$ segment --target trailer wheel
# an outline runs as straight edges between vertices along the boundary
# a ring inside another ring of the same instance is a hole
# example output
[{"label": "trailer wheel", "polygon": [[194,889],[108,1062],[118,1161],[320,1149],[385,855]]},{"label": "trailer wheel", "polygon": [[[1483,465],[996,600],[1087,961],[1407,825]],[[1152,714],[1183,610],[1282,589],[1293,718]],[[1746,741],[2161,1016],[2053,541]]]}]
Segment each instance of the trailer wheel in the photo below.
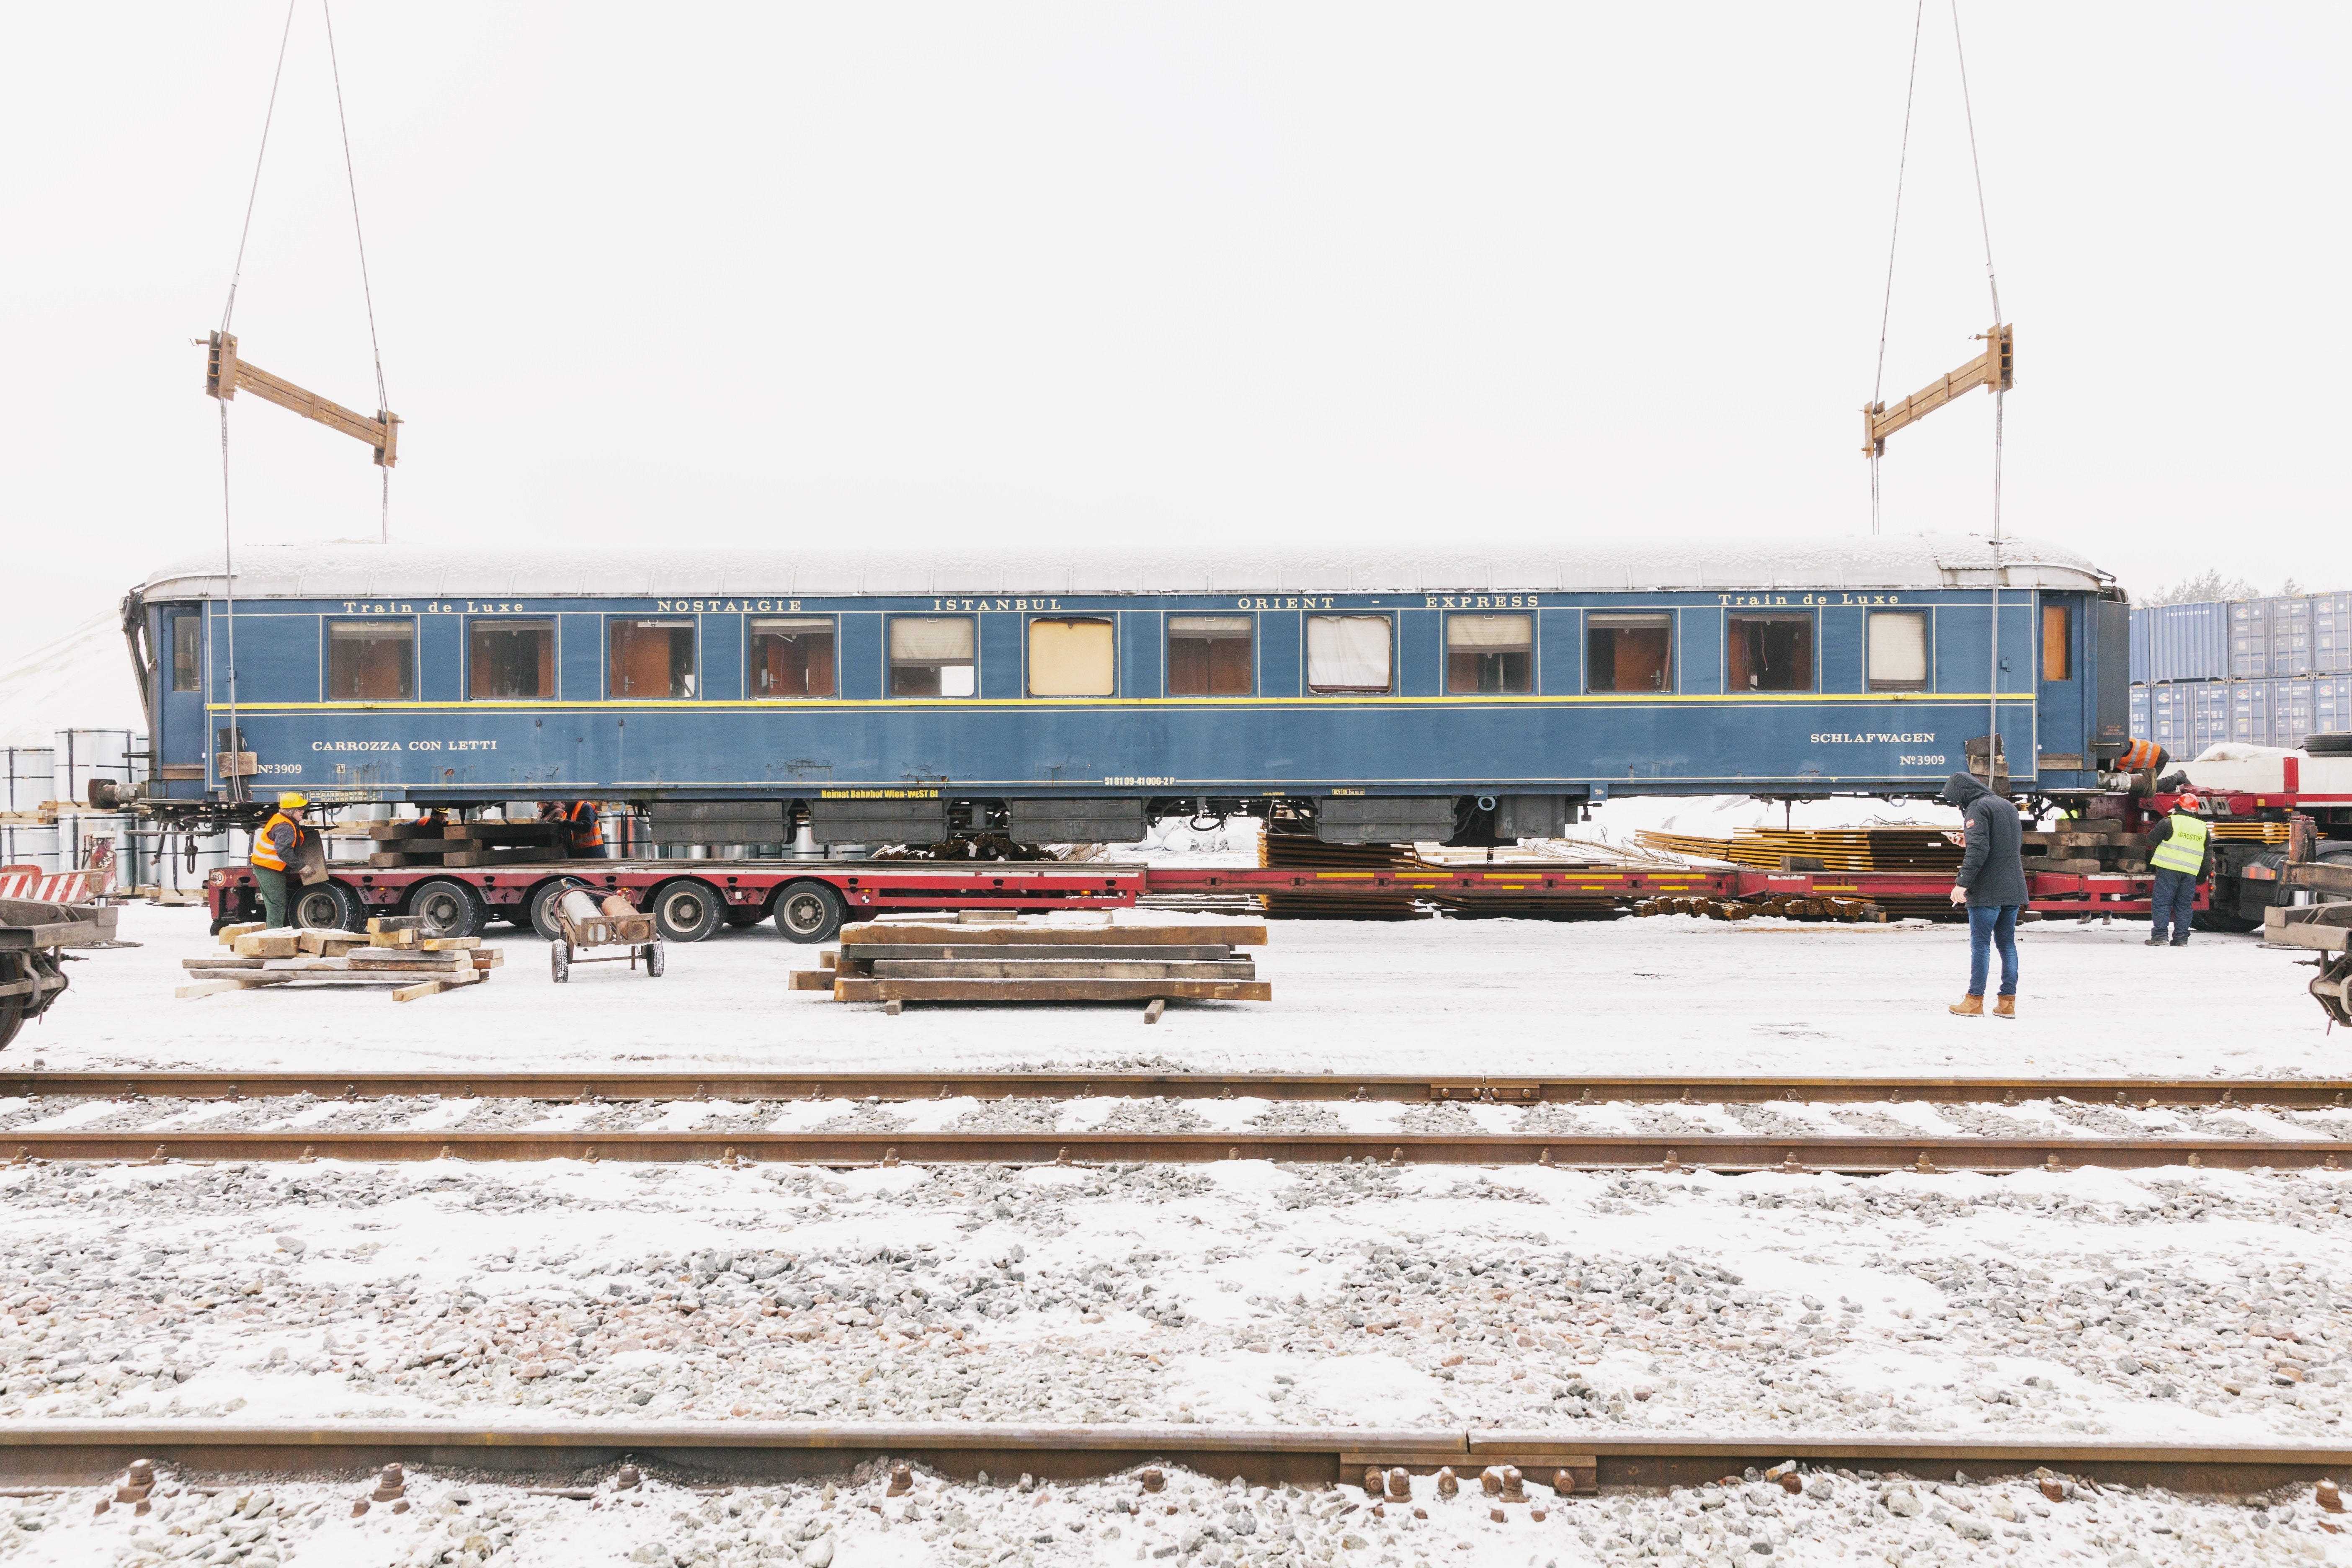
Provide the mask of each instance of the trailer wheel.
[{"label": "trailer wheel", "polygon": [[478,892],[467,884],[452,879],[433,879],[416,888],[409,900],[408,913],[422,920],[424,935],[435,939],[478,936],[486,921],[486,906]]},{"label": "trailer wheel", "polygon": [[16,1036],[25,1020],[38,1016],[68,987],[59,954],[53,951],[30,949],[0,953],[0,981],[10,987],[9,994],[0,995],[0,1048],[4,1048]]},{"label": "trailer wheel", "polygon": [[667,942],[695,942],[707,939],[719,928],[726,905],[720,895],[707,884],[689,879],[683,879],[663,886],[655,896],[652,911],[657,931]]},{"label": "trailer wheel", "polygon": [[666,947],[661,942],[646,945],[645,951],[646,971],[648,977],[661,977],[666,972]]},{"label": "trailer wheel", "polygon": [[554,984],[567,984],[571,968],[567,942],[560,939],[550,942],[550,956],[551,978]]},{"label": "trailer wheel", "polygon": [[0,996],[0,1048],[4,1048],[15,1037],[30,1009],[38,1000],[37,991],[19,992],[13,988],[20,984],[37,985],[37,977],[31,964],[32,952],[0,952],[0,984],[11,988],[9,994]]},{"label": "trailer wheel", "polygon": [[341,883],[331,881],[299,888],[289,900],[289,919],[295,929],[353,931],[364,929],[365,910],[356,893]]},{"label": "trailer wheel", "polygon": [[830,941],[839,932],[846,908],[838,891],[826,882],[810,880],[790,883],[776,896],[773,917],[780,933],[788,941],[804,945]]},{"label": "trailer wheel", "polygon": [[566,878],[556,878],[540,887],[530,896],[522,922],[543,940],[553,941],[560,939],[563,933],[554,919],[554,905],[566,890],[585,886],[578,880]]}]

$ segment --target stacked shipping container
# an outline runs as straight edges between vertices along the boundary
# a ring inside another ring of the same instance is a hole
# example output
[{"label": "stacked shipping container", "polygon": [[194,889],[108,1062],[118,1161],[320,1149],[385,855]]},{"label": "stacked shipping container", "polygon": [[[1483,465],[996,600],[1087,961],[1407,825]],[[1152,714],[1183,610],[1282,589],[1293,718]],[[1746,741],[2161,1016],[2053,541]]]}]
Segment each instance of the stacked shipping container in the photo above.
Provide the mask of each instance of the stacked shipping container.
[{"label": "stacked shipping container", "polygon": [[2323,595],[2136,608],[2132,617],[2132,732],[2136,738],[2153,740],[2185,760],[2219,741],[2294,747],[2313,733],[2352,730],[2352,592]]}]

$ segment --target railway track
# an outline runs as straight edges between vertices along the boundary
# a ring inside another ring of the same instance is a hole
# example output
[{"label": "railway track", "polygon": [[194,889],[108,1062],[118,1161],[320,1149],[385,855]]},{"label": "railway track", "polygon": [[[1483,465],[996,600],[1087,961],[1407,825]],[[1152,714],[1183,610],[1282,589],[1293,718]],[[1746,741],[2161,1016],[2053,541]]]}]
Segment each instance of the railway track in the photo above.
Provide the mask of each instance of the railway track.
[{"label": "railway track", "polygon": [[2089,1480],[2200,1494],[2243,1496],[2352,1473],[2352,1447],[2284,1444],[2210,1445],[2076,1437],[2034,1441],[1821,1434],[1688,1436],[1492,1430],[1119,1426],[1050,1426],[967,1423],[805,1425],[731,1420],[608,1426],[460,1426],[454,1422],[151,1423],[109,1418],[0,1425],[0,1477],[16,1489],[104,1483],[141,1458],[173,1467],[186,1476],[360,1476],[387,1464],[574,1482],[625,1461],[682,1479],[764,1482],[842,1474],[863,1461],[886,1458],[922,1465],[959,1479],[1026,1473],[1060,1480],[1106,1476],[1147,1464],[1180,1465],[1213,1477],[1315,1486],[1360,1482],[1368,1467],[1428,1474],[1444,1465],[1468,1478],[1488,1466],[1514,1466],[1540,1485],[1566,1478],[1572,1491],[1699,1484],[1792,1460],[1806,1468],[1858,1468],[1944,1480],[1961,1469],[1976,1479],[2045,1469]]},{"label": "railway track", "polygon": [[18,1131],[0,1133],[0,1156],[12,1165],[34,1161],[201,1162],[420,1161],[795,1163],[843,1167],[922,1164],[1087,1165],[1260,1160],[1291,1163],[1437,1164],[1600,1170],[1826,1172],[1843,1174],[2188,1167],[2336,1171],[2352,1158],[2352,1145],[2334,1140],[2177,1138],[1837,1136],[1318,1133],[1313,1132],[855,1131],[782,1133],[757,1131]]},{"label": "railway track", "polygon": [[2325,1109],[2347,1106],[2352,1079],[1974,1078],[1655,1075],[1541,1077],[1074,1072],[860,1073],[248,1072],[0,1070],[0,1097],[138,1097],[210,1100],[306,1096],[353,1100],[433,1096],[556,1101],[862,1100],[895,1102],[949,1098],[1066,1100],[1090,1097],[1511,1104],[1764,1102],[1989,1104],[2053,1099],[2155,1107]]}]

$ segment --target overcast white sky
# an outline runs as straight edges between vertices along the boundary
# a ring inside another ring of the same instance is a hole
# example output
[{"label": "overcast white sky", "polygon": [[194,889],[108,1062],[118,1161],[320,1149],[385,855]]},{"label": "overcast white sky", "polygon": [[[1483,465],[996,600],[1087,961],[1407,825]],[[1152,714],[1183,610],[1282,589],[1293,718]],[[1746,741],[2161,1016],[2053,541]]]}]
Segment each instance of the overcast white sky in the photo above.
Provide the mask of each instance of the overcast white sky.
[{"label": "overcast white sky", "polygon": [[[1250,544],[1691,538],[1867,529],[1858,408],[1871,392],[1912,9],[1909,5],[378,5],[335,16],[391,405],[407,419],[391,494],[394,536],[451,549],[537,538],[557,553],[749,542]],[[2021,363],[2007,424],[2010,530],[2074,544],[2142,588],[2204,566],[2352,589],[2345,479],[2349,6],[1967,4],[1962,6],[1994,249]],[[13,5],[1,12],[0,280],[11,372],[0,379],[0,513],[9,585],[0,661],[90,613],[157,563],[220,539],[218,426],[190,339],[219,322],[285,7],[275,4]],[[247,359],[356,407],[376,404],[320,7],[299,4],[235,321]],[[1990,317],[1946,0],[1928,4],[1885,387],[1895,397],[1967,359]],[[378,476],[359,445],[246,397],[230,411],[238,535],[250,542],[375,535]],[[1884,473],[1889,531],[1981,531],[1989,523],[1991,400],[1981,394],[1896,437]]]}]

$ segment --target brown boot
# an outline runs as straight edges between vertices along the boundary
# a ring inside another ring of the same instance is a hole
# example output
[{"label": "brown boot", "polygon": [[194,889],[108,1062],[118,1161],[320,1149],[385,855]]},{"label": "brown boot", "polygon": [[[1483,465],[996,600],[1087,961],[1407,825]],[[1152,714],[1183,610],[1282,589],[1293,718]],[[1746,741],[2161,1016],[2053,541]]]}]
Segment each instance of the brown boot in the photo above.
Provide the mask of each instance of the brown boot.
[{"label": "brown boot", "polygon": [[1972,1017],[1983,1016],[1983,999],[1980,994],[1968,994],[1961,1003],[1951,1006],[1948,1011],[1956,1016]]},{"label": "brown boot", "polygon": [[2016,1017],[2014,995],[2000,995],[1996,998],[1991,1016],[2012,1019]]}]

